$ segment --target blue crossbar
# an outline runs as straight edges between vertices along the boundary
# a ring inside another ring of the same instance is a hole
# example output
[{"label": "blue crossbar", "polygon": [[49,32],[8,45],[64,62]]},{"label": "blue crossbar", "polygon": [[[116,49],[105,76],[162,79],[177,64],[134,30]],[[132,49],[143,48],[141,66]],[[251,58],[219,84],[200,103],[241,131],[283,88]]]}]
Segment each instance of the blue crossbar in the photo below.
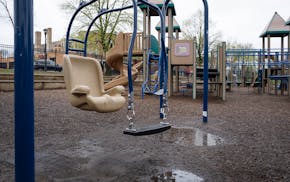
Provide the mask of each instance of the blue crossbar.
[{"label": "blue crossbar", "polygon": [[273,75],[268,77],[270,78],[268,79],[275,80],[288,80],[290,77],[290,75]]}]

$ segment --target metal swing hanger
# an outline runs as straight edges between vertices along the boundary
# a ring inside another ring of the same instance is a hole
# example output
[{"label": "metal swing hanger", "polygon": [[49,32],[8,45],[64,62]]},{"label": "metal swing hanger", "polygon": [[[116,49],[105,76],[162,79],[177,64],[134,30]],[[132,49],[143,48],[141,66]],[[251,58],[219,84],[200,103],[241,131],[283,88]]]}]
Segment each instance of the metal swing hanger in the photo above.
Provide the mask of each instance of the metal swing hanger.
[{"label": "metal swing hanger", "polygon": [[[133,81],[131,73],[132,55],[136,35],[137,31],[137,4],[135,0],[131,0],[133,1],[134,17],[134,29],[132,35],[128,52],[128,84],[129,88],[128,95],[128,110],[127,117],[129,121],[129,127],[122,133],[130,135],[138,136],[154,134],[162,132],[167,130],[171,128],[171,126],[169,123],[161,122],[159,124],[151,125],[141,128],[136,128],[134,124],[135,111],[134,110],[134,98]],[[164,81],[165,74],[166,62],[165,43],[164,38],[165,40],[165,33],[161,37],[161,41],[160,62],[159,60],[160,68],[160,83],[161,81],[160,87],[161,91],[163,88],[163,93],[160,97],[160,117],[165,120],[166,116],[164,106],[167,106],[167,102],[166,97],[166,92],[167,88],[162,87],[167,84],[162,84],[166,79]],[[164,26],[165,24],[164,20],[164,16],[161,10],[155,5],[148,2],[144,0],[139,0],[139,2],[143,3],[149,6],[157,11],[161,19],[161,29],[165,32]]]}]

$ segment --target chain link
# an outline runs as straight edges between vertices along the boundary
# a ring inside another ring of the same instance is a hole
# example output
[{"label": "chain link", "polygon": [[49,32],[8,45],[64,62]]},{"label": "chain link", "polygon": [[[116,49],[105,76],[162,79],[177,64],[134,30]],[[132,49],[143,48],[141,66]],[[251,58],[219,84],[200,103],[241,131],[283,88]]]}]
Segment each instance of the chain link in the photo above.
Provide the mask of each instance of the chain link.
[{"label": "chain link", "polygon": [[163,120],[166,120],[167,118],[167,116],[169,112],[169,108],[167,94],[163,94],[163,103],[162,107],[160,111],[163,117]]},{"label": "chain link", "polygon": [[129,122],[129,129],[133,129],[134,127],[134,119],[135,115],[134,104],[134,94],[132,93],[130,94],[129,92],[128,97],[128,105],[127,114],[127,118]]}]

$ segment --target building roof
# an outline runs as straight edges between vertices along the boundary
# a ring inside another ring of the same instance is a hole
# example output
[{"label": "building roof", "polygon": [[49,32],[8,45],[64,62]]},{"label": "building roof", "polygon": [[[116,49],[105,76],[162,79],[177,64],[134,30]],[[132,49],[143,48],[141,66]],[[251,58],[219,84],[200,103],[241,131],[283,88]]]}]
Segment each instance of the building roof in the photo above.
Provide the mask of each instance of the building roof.
[{"label": "building roof", "polygon": [[[174,17],[173,18],[173,31],[176,32],[176,31],[181,32],[180,26]],[[159,20],[159,22],[155,27],[155,28],[158,32],[161,28],[160,26],[161,22]],[[166,32],[168,32],[168,17],[166,17],[165,22],[166,28]]]},{"label": "building roof", "polygon": [[285,24],[286,25],[290,25],[290,17],[289,17]]},{"label": "building roof", "polygon": [[285,20],[276,12],[275,13],[270,22],[269,22],[260,36],[261,37],[268,37],[266,36],[270,35],[270,37],[283,37],[288,35],[289,33],[289,26],[288,28],[285,24]]},{"label": "building roof", "polygon": [[[156,5],[161,9],[163,5],[163,0],[149,0],[147,1]],[[172,13],[174,17],[176,14],[174,3],[171,1],[173,0],[171,0],[168,5],[168,9],[172,9]],[[158,13],[155,11],[151,9],[150,8],[151,12],[150,10],[150,16],[158,16]],[[143,4],[139,6],[141,10],[146,9],[148,6],[144,4]],[[168,14],[168,11],[167,12]]]}]

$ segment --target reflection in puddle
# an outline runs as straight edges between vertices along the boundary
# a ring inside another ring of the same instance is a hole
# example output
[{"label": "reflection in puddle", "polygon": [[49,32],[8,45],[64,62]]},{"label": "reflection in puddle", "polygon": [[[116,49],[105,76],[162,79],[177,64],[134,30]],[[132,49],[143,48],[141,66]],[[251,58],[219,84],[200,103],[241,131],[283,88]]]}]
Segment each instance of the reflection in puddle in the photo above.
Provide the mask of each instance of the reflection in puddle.
[{"label": "reflection in puddle", "polygon": [[156,176],[151,177],[151,180],[154,182],[200,182],[204,181],[203,178],[200,177],[192,173],[186,171],[178,170],[172,170]]},{"label": "reflection in puddle", "polygon": [[162,138],[165,141],[173,142],[175,143],[184,146],[192,145],[199,146],[211,146],[220,145],[225,143],[225,140],[222,138],[218,136],[208,133],[205,132],[199,129],[189,128],[172,128],[169,132],[163,135]]},{"label": "reflection in puddle", "polygon": [[197,146],[210,146],[219,145],[223,143],[224,143],[224,139],[221,138],[221,137],[208,133],[202,131],[198,129],[196,129],[195,138],[194,144]]}]

